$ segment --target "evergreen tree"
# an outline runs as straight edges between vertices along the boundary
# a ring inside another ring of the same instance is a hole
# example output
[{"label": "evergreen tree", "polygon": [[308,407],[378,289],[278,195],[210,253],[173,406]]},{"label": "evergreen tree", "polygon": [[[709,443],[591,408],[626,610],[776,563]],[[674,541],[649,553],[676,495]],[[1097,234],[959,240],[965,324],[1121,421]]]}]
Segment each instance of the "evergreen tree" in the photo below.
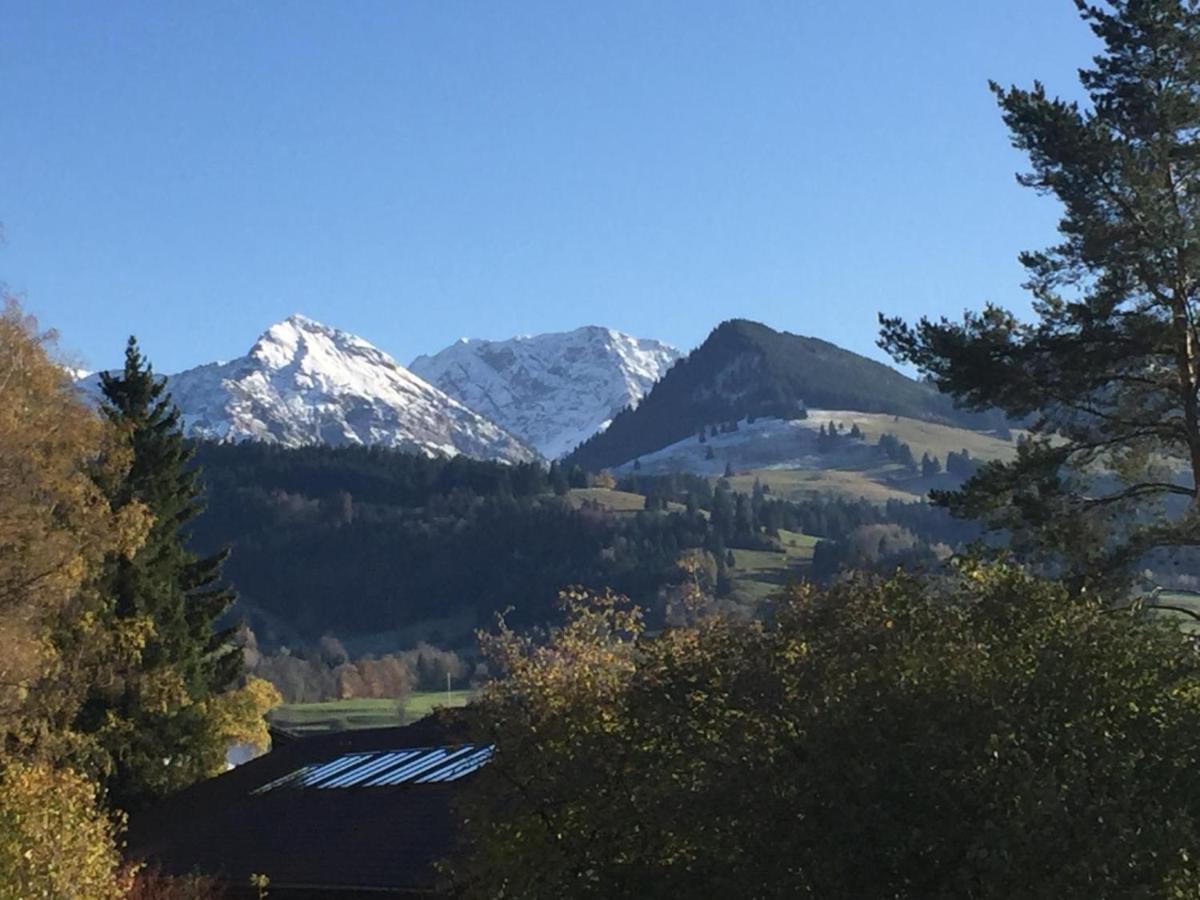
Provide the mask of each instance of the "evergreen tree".
[{"label": "evergreen tree", "polygon": [[923,477],[928,478],[935,476],[940,473],[942,467],[937,457],[933,456],[926,452],[923,455],[921,462],[921,469]]},{"label": "evergreen tree", "polygon": [[551,463],[548,476],[551,487],[555,495],[562,496],[568,494],[569,486],[567,478],[558,462],[555,461]]},{"label": "evergreen tree", "polygon": [[1192,0],[1117,0],[1094,5],[1076,0],[1082,17],[1105,46],[1092,67],[1079,73],[1090,102],[1085,106],[1048,96],[1040,83],[1027,89],[993,87],[1015,147],[1028,155],[1031,169],[1019,182],[1061,202],[1060,244],[1022,254],[1037,320],[1029,324],[995,305],[965,315],[961,322],[921,320],[916,326],[883,316],[880,344],[898,359],[913,364],[970,409],[997,407],[1014,417],[1030,417],[1031,439],[1021,444],[1014,462],[988,464],[958,492],[937,495],[937,501],[961,516],[979,517],[993,527],[1010,529],[1015,548],[1067,575],[1078,590],[1103,581],[1123,582],[1140,559],[1154,549],[1200,546],[1200,219],[1200,7]]},{"label": "evergreen tree", "polygon": [[947,455],[946,468],[947,473],[964,478],[971,476],[978,468],[977,462],[970,457],[969,450],[964,448],[959,452],[950,451]]},{"label": "evergreen tree", "polygon": [[832,425],[827,429],[823,423],[818,431],[817,440],[817,448],[818,452],[823,454],[831,451],[836,444],[836,435]]},{"label": "evergreen tree", "polygon": [[222,729],[214,720],[216,695],[236,686],[242,675],[241,655],[226,633],[214,630],[214,623],[231,604],[235,595],[219,581],[224,553],[201,558],[186,548],[187,524],[202,511],[200,477],[189,463],[192,453],[179,427],[179,414],[166,391],[165,379],[157,377],[130,337],[122,373],[101,375],[104,415],[127,436],[133,460],[126,475],[101,484],[115,510],[140,502],[154,518],[146,541],[132,558],[117,557],[110,561],[105,588],[113,600],[110,628],[142,630],[146,640],[135,664],[111,685],[95,685],[79,717],[82,730],[95,732],[111,760],[107,783],[111,799],[122,809],[130,810],[218,770],[226,752]]}]

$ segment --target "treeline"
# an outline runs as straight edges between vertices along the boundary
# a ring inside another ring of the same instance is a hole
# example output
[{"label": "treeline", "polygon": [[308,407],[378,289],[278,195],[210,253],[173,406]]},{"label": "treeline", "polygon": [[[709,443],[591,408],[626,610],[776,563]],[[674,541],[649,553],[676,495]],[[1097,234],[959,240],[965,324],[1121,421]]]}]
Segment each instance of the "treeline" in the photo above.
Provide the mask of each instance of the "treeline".
[{"label": "treeline", "polygon": [[769,549],[776,546],[781,529],[821,538],[815,548],[810,577],[823,582],[844,571],[861,569],[930,568],[942,560],[953,550],[982,536],[982,529],[975,523],[954,518],[945,510],[920,501],[905,502],[893,499],[881,504],[843,498],[820,498],[803,501],[788,501],[772,498],[768,486],[758,481],[749,495],[733,492],[725,478],[714,483],[701,476],[679,473],[648,477],[635,472],[618,480],[617,489],[646,495],[646,508],[664,510],[671,504],[683,504],[687,510],[707,512],[710,534],[704,546],[715,554],[725,576],[726,548]]},{"label": "treeline", "polygon": [[[401,630],[454,618],[457,632],[438,635],[435,643],[453,647],[467,645],[473,629],[509,607],[515,624],[539,624],[554,618],[558,593],[564,586],[610,587],[653,607],[658,592],[680,581],[679,555],[694,548],[710,552],[718,566],[718,593],[728,592],[729,548],[766,549],[775,545],[780,528],[816,536],[840,545],[859,527],[893,523],[912,533],[914,539],[890,541],[897,554],[940,544],[957,545],[973,530],[921,502],[874,505],[864,501],[818,500],[799,503],[777,499],[762,484],[749,494],[734,493],[728,482],[687,475],[625,477],[617,487],[646,495],[645,510],[631,515],[565,496],[570,488],[597,483],[581,470],[504,465],[461,459],[431,459],[378,448],[307,448],[291,450],[257,444],[199,446],[196,456],[208,488],[207,509],[194,525],[193,542],[203,553],[231,547],[226,573],[243,598],[239,610],[267,646],[310,644],[329,632],[344,637]],[[832,575],[841,557],[826,547],[821,577]]]},{"label": "treeline", "polygon": [[494,613],[512,607],[515,623],[541,623],[552,617],[559,589],[568,584],[611,585],[633,596],[652,597],[659,586],[677,577],[675,560],[681,550],[703,545],[709,528],[700,514],[619,516],[591,505],[578,506],[562,496],[569,487],[566,472],[454,459],[431,459],[378,449],[355,448],[286,450],[259,445],[203,445],[196,454],[208,486],[208,508],[195,525],[193,540],[199,549],[233,548],[226,570],[260,639],[272,644],[313,641],[329,631],[344,637],[399,628],[448,617],[466,618],[459,634],[444,639],[467,641],[474,626],[490,622]]},{"label": "treeline", "polygon": [[414,691],[433,691],[462,686],[471,672],[470,666],[457,653],[432,646],[423,642],[409,650],[379,655],[365,655],[353,660],[341,641],[332,636],[324,636],[315,646],[297,651],[282,647],[272,653],[262,653],[252,632],[247,629],[242,637],[248,671],[274,685],[286,703],[302,703],[361,698],[402,700]]}]

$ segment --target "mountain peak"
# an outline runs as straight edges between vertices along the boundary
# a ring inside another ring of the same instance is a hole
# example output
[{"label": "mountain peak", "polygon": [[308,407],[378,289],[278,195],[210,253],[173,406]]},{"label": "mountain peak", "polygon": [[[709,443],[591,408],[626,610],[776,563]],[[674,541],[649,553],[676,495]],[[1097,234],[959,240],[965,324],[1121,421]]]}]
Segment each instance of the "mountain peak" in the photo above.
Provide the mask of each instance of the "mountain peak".
[{"label": "mountain peak", "polygon": [[193,436],[222,441],[256,440],[292,446],[311,444],[376,444],[442,455],[458,454],[516,462],[535,459],[536,454],[501,428],[420,379],[366,340],[296,313],[266,329],[245,356],[223,364],[201,366],[170,378],[170,390],[182,413],[186,430]]},{"label": "mountain peak", "polygon": [[657,341],[636,338],[603,326],[589,325],[565,332],[516,337],[506,340],[461,340],[432,356],[420,356],[409,366],[414,372],[472,409],[480,412],[532,445],[547,458],[562,456],[597,431],[604,429],[619,411],[636,403],[680,355],[675,349]]},{"label": "mountain peak", "polygon": [[294,313],[266,328],[261,337],[301,332],[328,333],[335,333],[337,330],[301,313]]},{"label": "mountain peak", "polygon": [[982,417],[956,409],[951,400],[926,384],[920,383],[881,363],[818,339],[777,331],[759,322],[732,318],[719,324],[683,365],[672,368],[635,409],[619,415],[608,428],[572,454],[571,461],[593,469],[616,466],[654,452],[712,426],[749,417],[790,419],[806,408],[889,414],[948,424],[981,423]]}]

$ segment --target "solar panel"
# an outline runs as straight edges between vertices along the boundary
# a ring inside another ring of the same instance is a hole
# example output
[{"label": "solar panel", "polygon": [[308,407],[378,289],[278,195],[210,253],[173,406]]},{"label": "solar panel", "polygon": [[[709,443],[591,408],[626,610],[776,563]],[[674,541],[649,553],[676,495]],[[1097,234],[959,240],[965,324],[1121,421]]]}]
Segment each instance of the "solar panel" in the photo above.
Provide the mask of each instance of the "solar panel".
[{"label": "solar panel", "polygon": [[258,788],[252,793],[261,794],[275,789],[377,787],[414,783],[449,782],[463,777],[479,769],[491,759],[494,749],[492,745],[483,746],[467,744],[456,747],[415,748],[347,754],[322,763],[308,765]]}]

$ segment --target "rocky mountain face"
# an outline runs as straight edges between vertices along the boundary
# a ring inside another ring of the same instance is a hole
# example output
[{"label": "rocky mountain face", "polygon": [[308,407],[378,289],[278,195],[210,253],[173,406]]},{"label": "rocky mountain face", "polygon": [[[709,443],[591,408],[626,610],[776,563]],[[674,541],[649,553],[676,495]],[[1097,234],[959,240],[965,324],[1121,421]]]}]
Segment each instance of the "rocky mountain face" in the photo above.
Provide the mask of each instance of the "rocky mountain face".
[{"label": "rocky mountain face", "polygon": [[590,326],[563,333],[551,333],[500,341],[461,340],[436,354],[420,356],[412,362],[409,369],[458,401],[502,426],[549,459],[561,457],[598,432],[603,431],[624,408],[634,406],[681,356],[675,348],[655,340],[640,339],[606,328]]},{"label": "rocky mountain face", "polygon": [[[168,377],[168,388],[181,412],[185,432],[193,437],[226,442],[253,440],[293,447],[307,445],[377,445],[431,454],[458,455],[512,462],[532,461],[538,455],[532,448],[496,424],[421,379],[366,340],[296,314],[268,328],[245,356],[226,362],[203,365]],[[83,384],[94,391],[99,380],[94,375]]]}]

